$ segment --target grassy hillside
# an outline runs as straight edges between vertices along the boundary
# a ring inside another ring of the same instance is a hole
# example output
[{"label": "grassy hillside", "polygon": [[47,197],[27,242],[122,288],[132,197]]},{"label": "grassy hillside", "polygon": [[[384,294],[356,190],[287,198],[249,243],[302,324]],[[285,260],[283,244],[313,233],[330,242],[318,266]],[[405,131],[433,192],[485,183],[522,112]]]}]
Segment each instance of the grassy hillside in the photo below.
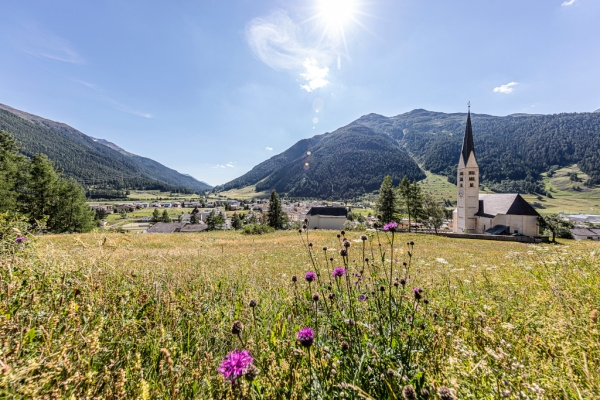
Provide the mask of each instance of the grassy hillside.
[{"label": "grassy hillside", "polygon": [[[397,398],[407,383],[434,393],[445,385],[460,399],[511,398],[521,392],[529,398],[600,398],[600,336],[597,314],[590,313],[600,308],[600,243],[564,241],[555,246],[450,239],[423,235],[396,235],[392,257],[384,235],[385,262],[366,267],[361,285],[354,285],[355,275],[331,278],[332,267],[343,265],[335,232],[311,231],[307,240],[315,244],[315,268],[297,232],[287,232],[250,237],[231,232],[201,234],[147,235],[102,234],[47,236],[17,246],[11,262],[0,269],[4,289],[0,293],[0,331],[3,335],[0,397],[149,398],[342,398]],[[241,378],[231,385],[217,371],[223,359],[234,349],[248,349],[259,371],[252,384]],[[358,234],[352,234],[348,269],[351,274],[360,273],[362,252]],[[311,348],[301,346],[295,334],[308,325],[317,333]],[[391,277],[407,277],[406,288],[392,286],[385,273],[396,256]],[[304,282],[304,273],[319,267],[322,284]],[[245,326],[238,337],[230,330],[237,319]],[[405,242],[416,241],[410,259]],[[390,308],[396,314],[391,327],[387,321]],[[424,288],[417,302],[412,288]],[[372,244],[375,255],[378,250],[376,235]],[[408,274],[401,261],[411,262]],[[319,301],[311,300],[311,293],[319,293]],[[251,299],[258,301],[255,309],[248,305]],[[293,275],[300,277],[296,285],[290,280]],[[372,258],[369,239],[366,253]],[[329,246],[327,257],[320,248]],[[324,265],[330,255],[335,261]]]},{"label": "grassy hillside", "polygon": [[[545,172],[543,175],[543,183],[547,191],[551,194],[553,198],[549,198],[545,196],[528,195],[524,196],[530,203],[538,202],[544,207],[537,210],[542,213],[551,212],[578,213],[589,214],[600,214],[600,187],[588,188],[582,184],[590,177],[581,171],[576,164],[568,167],[561,168],[555,171],[553,176],[549,178]],[[579,181],[571,181],[569,174],[577,174]]]}]

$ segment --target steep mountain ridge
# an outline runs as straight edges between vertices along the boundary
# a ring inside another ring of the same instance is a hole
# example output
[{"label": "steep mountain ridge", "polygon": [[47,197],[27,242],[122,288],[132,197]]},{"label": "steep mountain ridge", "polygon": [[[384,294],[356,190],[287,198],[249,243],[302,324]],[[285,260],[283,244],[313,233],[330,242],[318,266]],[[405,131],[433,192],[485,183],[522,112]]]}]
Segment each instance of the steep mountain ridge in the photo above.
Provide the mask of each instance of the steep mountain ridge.
[{"label": "steep mountain ridge", "polygon": [[[350,171],[358,183],[354,185],[342,185],[336,194],[335,187],[326,194],[342,197],[374,191],[372,182],[389,173],[394,177],[406,175],[413,179],[424,178],[423,171],[413,169],[418,163],[423,169],[446,176],[450,182],[455,183],[456,167],[466,123],[466,113],[444,113],[417,109],[391,118],[376,114],[368,114],[333,132],[302,140],[284,152],[257,166],[251,172],[261,170],[260,174],[250,173],[216,188],[218,190],[236,189],[255,184],[257,192],[273,189],[295,196],[313,196],[316,191],[323,195],[326,191],[315,189],[316,185],[326,186],[330,182],[351,179],[343,173]],[[528,193],[545,193],[540,174],[561,166],[576,164],[591,178],[586,185],[600,184],[600,113],[564,113],[551,115],[529,114],[514,114],[502,117],[483,114],[472,114],[476,154],[480,166],[482,182],[494,190]],[[297,158],[289,157],[289,150],[294,149],[308,151],[304,143],[311,140],[318,140],[306,170],[303,166],[306,156]],[[361,146],[366,137],[377,141],[388,140],[385,150],[376,147],[364,150]],[[336,165],[344,165],[341,169],[331,168],[325,149],[336,152]],[[363,138],[359,142],[345,141],[345,134],[350,132],[360,133]],[[394,166],[382,161],[384,150],[387,158],[396,157]],[[362,179],[363,171],[378,170],[378,174]],[[312,165],[321,172],[313,175]],[[358,153],[361,161],[356,162]],[[270,160],[280,160],[277,164]]]},{"label": "steep mountain ridge", "polygon": [[104,144],[109,142],[92,138],[66,124],[53,121],[0,104],[0,128],[14,135],[23,147],[23,153],[29,156],[39,153],[45,153],[65,175],[74,178],[87,187],[101,185],[107,188],[123,188],[128,187],[144,189],[161,189],[170,190],[180,188],[197,191],[210,190],[211,186],[188,175],[184,175],[153,160],[129,153],[122,149],[116,150]]}]

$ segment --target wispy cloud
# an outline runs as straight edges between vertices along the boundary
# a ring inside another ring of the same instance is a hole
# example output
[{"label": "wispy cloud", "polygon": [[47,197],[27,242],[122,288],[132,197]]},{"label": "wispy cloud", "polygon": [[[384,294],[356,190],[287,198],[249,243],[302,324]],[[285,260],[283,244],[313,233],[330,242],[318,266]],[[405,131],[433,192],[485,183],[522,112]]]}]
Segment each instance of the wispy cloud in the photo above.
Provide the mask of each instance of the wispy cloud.
[{"label": "wispy cloud", "polygon": [[86,64],[85,60],[74,48],[67,40],[56,35],[51,32],[43,30],[33,24],[25,25],[27,31],[27,35],[19,46],[22,51],[33,56],[40,58],[44,58],[74,64]]},{"label": "wispy cloud", "polygon": [[227,168],[235,168],[234,164],[236,163],[234,162],[229,162],[225,164],[217,164],[211,168],[215,169],[220,168],[224,169]]},{"label": "wispy cloud", "polygon": [[72,79],[70,79],[74,82],[82,85],[99,92],[102,92],[102,90],[98,85],[82,80],[74,78]]},{"label": "wispy cloud", "polygon": [[269,151],[273,151],[273,148],[271,147],[266,147],[265,151],[266,150]]},{"label": "wispy cloud", "polygon": [[493,92],[498,93],[510,94],[511,93],[514,91],[514,86],[519,84],[516,82],[510,82],[510,83],[496,87],[493,90]]},{"label": "wispy cloud", "polygon": [[[107,95],[103,94],[101,98],[112,105],[117,109],[123,112],[140,117],[148,119],[154,118],[154,115],[149,113],[140,111],[133,108],[120,102],[115,100]],[[77,78],[70,79],[74,82],[101,93],[104,93],[101,87],[93,83],[88,82]]]},{"label": "wispy cloud", "polygon": [[[277,11],[266,17],[253,19],[248,25],[246,31],[246,39],[252,51],[259,60],[275,70],[287,70],[297,74],[307,82],[301,88],[309,92],[325,86],[329,83],[325,78],[329,75],[329,68],[325,66],[338,58],[327,48],[317,42],[309,44],[302,40],[305,36],[296,23],[284,11]],[[325,65],[323,68],[318,65]]]},{"label": "wispy cloud", "polygon": [[232,163],[229,163],[225,164],[225,166],[231,168],[235,168],[234,165],[230,164]]},{"label": "wispy cloud", "polygon": [[565,1],[560,5],[563,6],[570,6],[574,4],[576,0],[567,0],[569,1]]},{"label": "wispy cloud", "polygon": [[141,117],[148,119],[150,119],[154,118],[154,115],[152,114],[136,110],[128,106],[118,102],[111,99],[116,108],[119,110],[129,114]]}]

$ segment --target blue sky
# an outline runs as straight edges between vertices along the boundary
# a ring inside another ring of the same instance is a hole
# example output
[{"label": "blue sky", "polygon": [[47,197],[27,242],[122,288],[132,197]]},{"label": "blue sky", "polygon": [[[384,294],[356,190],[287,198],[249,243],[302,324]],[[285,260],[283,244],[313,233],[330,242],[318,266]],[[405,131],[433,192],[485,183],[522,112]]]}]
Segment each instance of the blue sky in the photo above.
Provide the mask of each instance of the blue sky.
[{"label": "blue sky", "polygon": [[107,139],[134,153],[148,157],[214,185],[229,181],[302,139],[340,127],[369,112],[392,116],[418,108],[447,112],[463,112],[470,100],[473,112],[489,114],[587,112],[600,108],[600,2],[596,0],[514,0],[497,1],[465,0],[308,0],[304,1],[210,0],[168,2],[143,0],[113,1],[41,1],[3,0],[0,9],[4,18],[0,28],[0,103],[70,125],[90,136]]}]

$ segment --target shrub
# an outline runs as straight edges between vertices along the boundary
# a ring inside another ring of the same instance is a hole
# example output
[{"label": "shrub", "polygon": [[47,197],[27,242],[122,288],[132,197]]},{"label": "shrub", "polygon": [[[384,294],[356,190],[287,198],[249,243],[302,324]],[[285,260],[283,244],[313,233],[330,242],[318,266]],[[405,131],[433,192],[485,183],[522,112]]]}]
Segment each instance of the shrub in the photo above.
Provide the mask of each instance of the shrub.
[{"label": "shrub", "polygon": [[242,232],[242,234],[246,234],[259,235],[266,233],[271,233],[275,231],[275,229],[267,225],[255,224],[244,225]]}]

